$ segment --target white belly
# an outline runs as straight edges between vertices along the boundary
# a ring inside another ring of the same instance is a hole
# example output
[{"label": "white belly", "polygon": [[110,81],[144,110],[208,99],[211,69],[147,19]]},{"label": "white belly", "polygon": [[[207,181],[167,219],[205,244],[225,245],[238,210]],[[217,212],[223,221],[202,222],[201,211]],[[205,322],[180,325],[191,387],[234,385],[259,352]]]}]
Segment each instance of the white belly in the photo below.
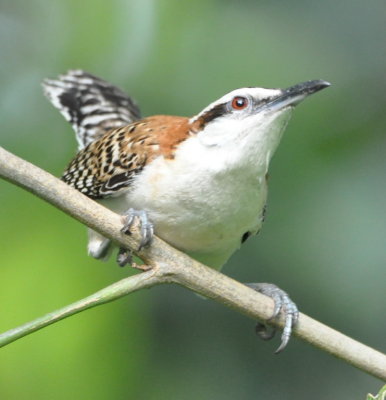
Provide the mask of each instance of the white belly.
[{"label": "white belly", "polygon": [[155,227],[155,233],[165,241],[196,259],[214,268],[220,268],[240,245],[242,237],[246,232],[256,233],[261,227],[267,191],[265,177],[253,175],[242,169],[229,170],[221,172],[200,166],[192,166],[181,168],[177,160],[167,160],[160,158],[155,161],[142,172],[132,189],[121,199],[119,207],[121,212],[130,207],[146,210]]}]

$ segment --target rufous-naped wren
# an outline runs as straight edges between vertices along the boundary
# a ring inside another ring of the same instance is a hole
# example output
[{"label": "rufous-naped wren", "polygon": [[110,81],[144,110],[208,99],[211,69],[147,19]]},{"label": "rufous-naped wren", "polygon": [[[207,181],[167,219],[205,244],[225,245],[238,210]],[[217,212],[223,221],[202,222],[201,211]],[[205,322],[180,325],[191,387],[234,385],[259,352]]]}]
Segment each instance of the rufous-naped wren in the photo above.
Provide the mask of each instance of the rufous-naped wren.
[{"label": "rufous-naped wren", "polygon": [[[322,80],[308,81],[283,90],[250,87],[233,90],[211,104],[191,118],[175,116],[157,115],[141,119],[139,108],[133,100],[118,88],[99,78],[81,70],[71,70],[55,80],[45,80],[43,86],[45,94],[75,130],[79,151],[62,176],[64,182],[116,212],[128,216],[124,228],[128,233],[134,220],[139,217],[142,236],[142,247],[150,243],[153,232],[168,243],[208,266],[219,269],[248,237],[257,233],[263,224],[267,193],[267,173],[270,160],[278,145],[293,108],[307,96],[327,87],[329,83]],[[275,317],[282,308],[286,316],[286,323],[279,352],[286,344],[298,314],[297,308],[285,292],[270,284],[249,284],[255,289],[275,299]],[[110,240],[89,229],[88,253],[97,259],[107,259],[112,251]],[[130,253],[121,249],[118,256],[119,264],[123,265],[130,260]]]}]

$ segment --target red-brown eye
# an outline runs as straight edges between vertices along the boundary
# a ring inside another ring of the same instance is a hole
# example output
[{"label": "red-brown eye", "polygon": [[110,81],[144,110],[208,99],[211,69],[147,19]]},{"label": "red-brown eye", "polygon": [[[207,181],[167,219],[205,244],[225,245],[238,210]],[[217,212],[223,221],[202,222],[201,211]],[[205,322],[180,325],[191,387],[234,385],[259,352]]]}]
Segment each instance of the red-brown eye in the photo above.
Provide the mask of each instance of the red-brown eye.
[{"label": "red-brown eye", "polygon": [[240,96],[237,96],[233,98],[232,103],[232,108],[236,110],[241,110],[247,107],[248,105],[248,99],[244,97]]}]

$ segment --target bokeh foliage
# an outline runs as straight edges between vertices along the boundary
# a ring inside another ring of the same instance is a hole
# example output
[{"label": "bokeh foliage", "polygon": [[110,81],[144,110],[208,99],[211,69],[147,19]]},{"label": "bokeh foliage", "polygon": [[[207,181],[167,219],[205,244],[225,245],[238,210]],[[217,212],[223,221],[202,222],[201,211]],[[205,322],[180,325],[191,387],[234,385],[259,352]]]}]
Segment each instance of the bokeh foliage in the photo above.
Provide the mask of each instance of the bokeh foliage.
[{"label": "bokeh foliage", "polygon": [[[42,96],[39,82],[71,68],[83,68],[121,86],[138,100],[144,115],[163,113],[190,116],[229,90],[244,86],[284,87],[307,79],[324,78],[334,85],[298,107],[272,164],[267,222],[259,236],[248,241],[228,264],[224,272],[242,281],[266,281],[276,283],[290,293],[302,311],[378,349],[385,351],[386,177],[386,78],[386,6],[383,0],[273,1],[197,0],[193,2],[172,0],[96,1],[1,0],[0,7],[0,90],[1,146],[59,176],[76,149],[71,128]],[[380,382],[294,339],[281,356],[271,354],[278,343],[261,343],[253,334],[253,321],[177,287],[162,287],[132,295],[124,300],[78,315],[0,350],[0,398],[9,400],[40,399],[247,399],[258,398],[277,399],[314,398],[363,398],[367,392],[377,392]],[[19,188],[0,181],[0,276],[1,332],[82,297],[132,272],[117,268],[112,260],[105,265],[85,256],[86,230],[77,222]]]}]

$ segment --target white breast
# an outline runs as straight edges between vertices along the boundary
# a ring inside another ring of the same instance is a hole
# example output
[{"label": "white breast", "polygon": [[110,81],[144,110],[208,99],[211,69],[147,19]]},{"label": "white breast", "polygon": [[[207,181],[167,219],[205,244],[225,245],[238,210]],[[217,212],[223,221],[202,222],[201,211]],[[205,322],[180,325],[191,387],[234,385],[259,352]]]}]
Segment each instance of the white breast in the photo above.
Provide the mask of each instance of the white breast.
[{"label": "white breast", "polygon": [[202,146],[195,136],[185,141],[177,152],[173,161],[159,157],[146,167],[136,181],[132,190],[119,203],[120,212],[129,207],[146,210],[155,225],[155,231],[157,235],[175,247],[189,254],[200,261],[216,268],[220,268],[240,245],[243,234],[247,232],[256,233],[262,224],[262,211],[265,205],[267,192],[264,168],[255,168],[249,163],[243,163],[236,159],[234,155]]}]

